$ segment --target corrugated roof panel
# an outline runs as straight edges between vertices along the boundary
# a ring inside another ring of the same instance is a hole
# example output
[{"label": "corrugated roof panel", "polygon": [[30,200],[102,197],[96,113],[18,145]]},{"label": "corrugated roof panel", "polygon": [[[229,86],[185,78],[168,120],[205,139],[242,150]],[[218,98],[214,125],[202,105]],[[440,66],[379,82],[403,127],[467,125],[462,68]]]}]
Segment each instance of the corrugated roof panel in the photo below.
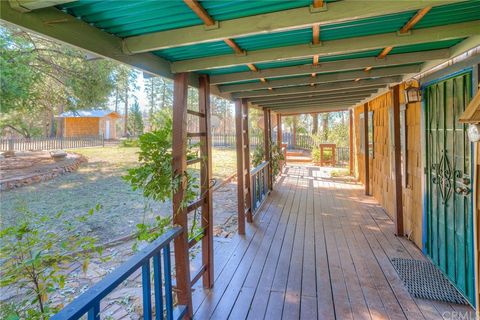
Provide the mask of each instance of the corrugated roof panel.
[{"label": "corrugated roof panel", "polygon": [[442,25],[464,22],[480,19],[480,1],[465,1],[465,2],[449,4],[443,6],[433,7],[422,20],[415,25],[413,29],[418,29],[432,27]]},{"label": "corrugated roof panel", "polygon": [[212,56],[228,54],[233,54],[233,49],[228,46],[224,41],[215,41],[217,42],[212,42],[196,44],[194,45],[177,47],[155,51],[154,54],[158,55],[171,61],[175,61],[198,58]]},{"label": "corrugated roof panel", "polygon": [[425,51],[432,50],[448,48],[455,45],[459,43],[464,39],[460,38],[462,39],[456,39],[440,41],[425,43],[413,45],[410,45],[395,47],[391,50],[389,54],[395,54],[415,52]]},{"label": "corrugated roof panel", "polygon": [[301,7],[307,7],[313,2],[310,0],[277,0],[273,1],[269,0],[225,0],[221,1],[215,0],[199,0],[200,3],[213,19],[218,21],[234,19],[243,17],[291,9]]},{"label": "corrugated roof panel", "polygon": [[211,75],[218,75],[231,73],[240,72],[250,71],[250,69],[245,65],[237,65],[239,66],[234,66],[230,67],[213,69],[200,71],[198,73],[206,74]]},{"label": "corrugated roof panel", "polygon": [[399,13],[356,20],[340,23],[322,26],[321,27],[320,38],[322,41],[335,40],[347,38],[371,35],[398,31],[417,11],[410,11],[408,12]]},{"label": "corrugated roof panel", "polygon": [[335,61],[353,59],[369,57],[374,57],[380,54],[382,50],[383,49],[374,49],[376,50],[372,50],[357,52],[345,54],[328,56],[320,56],[319,59],[320,62],[324,62]]},{"label": "corrugated roof panel", "polygon": [[264,34],[255,35],[247,37],[240,38],[236,38],[235,41],[241,48],[250,51],[271,48],[310,43],[312,40],[312,31],[310,27],[306,29],[300,29],[283,32],[278,32],[274,33]]},{"label": "corrugated roof panel", "polygon": [[[102,1],[80,0],[57,7],[105,31],[121,37],[125,37],[203,24],[202,20],[181,0],[170,0],[166,1],[152,0],[132,0],[126,1],[122,0]],[[261,1],[241,0],[207,0],[199,2],[215,20],[220,21],[232,19],[307,6],[311,5],[311,0],[278,0],[274,1],[266,0]]]},{"label": "corrugated roof panel", "polygon": [[185,27],[195,25],[201,25],[202,21],[196,15],[183,1],[179,0],[160,1],[154,0],[147,0],[143,1],[137,0],[124,1],[120,0],[104,1],[98,1],[80,0],[75,2],[59,6],[60,8],[105,31],[121,37],[131,36],[153,32]]},{"label": "corrugated roof panel", "polygon": [[312,58],[305,58],[303,59],[296,59],[288,60],[276,61],[257,63],[255,64],[260,70],[265,69],[275,68],[284,67],[295,66],[299,65],[312,64],[313,62]]}]

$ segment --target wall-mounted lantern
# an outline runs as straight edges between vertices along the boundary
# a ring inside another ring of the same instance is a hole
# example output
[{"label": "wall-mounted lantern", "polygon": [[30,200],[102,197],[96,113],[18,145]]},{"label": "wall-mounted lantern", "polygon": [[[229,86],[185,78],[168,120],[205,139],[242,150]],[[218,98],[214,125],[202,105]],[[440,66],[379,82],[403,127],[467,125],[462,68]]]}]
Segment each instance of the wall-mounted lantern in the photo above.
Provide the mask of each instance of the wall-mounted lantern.
[{"label": "wall-mounted lantern", "polygon": [[418,87],[411,84],[409,85],[407,85],[404,91],[405,95],[405,99],[406,103],[413,103],[420,102],[421,100],[421,93],[419,88]]}]

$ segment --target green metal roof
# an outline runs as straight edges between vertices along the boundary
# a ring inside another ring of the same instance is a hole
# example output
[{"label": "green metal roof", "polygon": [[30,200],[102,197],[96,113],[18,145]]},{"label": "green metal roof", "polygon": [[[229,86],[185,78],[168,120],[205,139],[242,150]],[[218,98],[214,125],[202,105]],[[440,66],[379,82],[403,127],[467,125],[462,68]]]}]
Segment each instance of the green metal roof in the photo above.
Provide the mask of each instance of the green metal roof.
[{"label": "green metal roof", "polygon": [[[120,37],[126,37],[204,24],[182,0],[159,1],[155,0],[131,0],[127,1],[121,0],[103,1],[80,0],[57,7],[107,32]],[[220,21],[301,7],[305,7],[311,4],[311,0],[259,0],[255,1],[243,0],[205,0],[199,2],[214,20]]]},{"label": "green metal roof", "polygon": [[[461,42],[464,39],[451,39],[453,40],[439,41],[413,45],[393,47],[395,48],[389,54],[395,54],[417,52],[449,48]],[[346,54],[330,56],[323,56],[319,58],[320,63],[325,62],[345,60],[370,57],[376,57],[381,53],[382,49],[376,49],[374,50],[370,50]],[[297,59],[256,63],[255,65],[259,70],[285,67],[312,64],[312,58],[305,58],[301,59]],[[246,66],[238,66],[207,70],[200,72],[211,75],[216,75],[249,71],[250,69]]]},{"label": "green metal roof", "polygon": [[[416,11],[405,12],[327,25],[321,27],[320,40],[325,41],[394,32],[398,31],[404,25],[416,14]],[[312,27],[288,31],[271,33],[235,38],[234,40],[243,50],[250,51],[311,43],[312,39]],[[421,21],[418,28],[425,27],[431,27],[480,19],[480,1],[473,1],[449,5],[434,7]],[[223,41],[210,42],[172,48],[157,51],[154,53],[171,61],[178,61],[234,53]]]}]

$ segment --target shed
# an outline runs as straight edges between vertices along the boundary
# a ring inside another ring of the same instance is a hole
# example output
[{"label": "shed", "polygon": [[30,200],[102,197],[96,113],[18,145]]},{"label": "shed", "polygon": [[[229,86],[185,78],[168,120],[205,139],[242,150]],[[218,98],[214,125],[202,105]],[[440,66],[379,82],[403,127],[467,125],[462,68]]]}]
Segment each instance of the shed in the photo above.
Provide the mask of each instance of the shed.
[{"label": "shed", "polygon": [[58,116],[59,120],[63,119],[64,128],[63,133],[64,138],[65,137],[92,136],[103,135],[105,139],[114,139],[117,137],[116,132],[116,122],[121,116],[120,114],[114,111],[106,110],[76,110],[62,113]]}]

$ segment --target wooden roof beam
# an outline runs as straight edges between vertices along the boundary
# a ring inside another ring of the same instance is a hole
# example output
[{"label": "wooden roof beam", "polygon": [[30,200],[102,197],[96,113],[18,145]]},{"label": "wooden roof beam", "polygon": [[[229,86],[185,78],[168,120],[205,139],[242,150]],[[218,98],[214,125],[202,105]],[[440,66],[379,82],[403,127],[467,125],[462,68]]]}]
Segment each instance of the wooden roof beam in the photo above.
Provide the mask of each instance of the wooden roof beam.
[{"label": "wooden roof beam", "polygon": [[[342,100],[346,100],[354,98],[366,97],[370,95],[373,90],[368,91],[351,92],[349,90],[349,95],[342,94],[345,92],[336,92],[336,94],[331,93],[327,95],[319,96],[314,96],[310,97],[307,93],[303,98],[297,97],[290,97],[286,100],[276,100],[260,102],[248,99],[248,100],[255,104],[264,106],[273,105],[280,105],[294,103],[301,103],[315,101],[327,101]],[[378,90],[376,88],[374,92]]]},{"label": "wooden roof beam", "polygon": [[[404,34],[408,33],[432,8],[433,7],[429,6],[419,10],[399,31],[400,34]],[[378,58],[382,59],[386,57],[393,48],[393,47],[389,46],[391,47],[386,47],[378,57]]]},{"label": "wooden roof beam", "polygon": [[320,110],[328,108],[334,108],[345,109],[349,106],[353,106],[361,100],[351,100],[349,101],[326,102],[322,103],[302,104],[293,104],[289,106],[284,106],[276,107],[272,106],[267,108],[271,110],[278,112],[291,112],[295,110],[310,108],[311,112],[321,112]]},{"label": "wooden roof beam", "polygon": [[325,25],[344,21],[354,18],[359,19],[421,9],[428,5],[437,6],[452,3],[452,1],[440,0],[403,1],[344,0],[329,3],[327,11],[314,12],[308,7],[304,7],[222,21],[218,24],[218,28],[205,30],[205,26],[194,26],[158,32],[126,38],[124,42],[125,53],[139,53],[192,44],[214,41],[223,41],[223,39],[232,39],[242,36],[295,29],[306,28],[315,24]]},{"label": "wooden roof beam", "polygon": [[397,76],[393,77],[389,77],[374,79],[369,79],[361,80],[358,82],[348,81],[319,84],[314,87],[309,86],[295,86],[282,88],[278,88],[270,92],[269,90],[261,90],[232,93],[232,99],[245,98],[268,97],[292,94],[319,92],[335,92],[356,88],[379,88],[389,84],[400,82],[403,77]]},{"label": "wooden roof beam", "polygon": [[432,8],[432,6],[428,6],[424,8],[419,10],[415,15],[415,16],[410,19],[400,30],[399,33],[402,34],[408,33]]},{"label": "wooden roof beam", "polygon": [[399,36],[397,32],[351,38],[335,40],[324,41],[321,46],[312,46],[309,44],[304,44],[251,51],[246,56],[230,55],[225,55],[187,60],[177,61],[172,63],[172,69],[173,73],[204,70],[239,65],[269,61],[275,61],[289,59],[310,57],[314,55],[327,56],[344,54],[389,47],[420,44],[429,42],[463,38],[480,34],[480,24],[476,21],[471,21],[454,24],[420,29],[408,36]]},{"label": "wooden roof beam", "polygon": [[303,93],[277,96],[252,98],[247,100],[255,104],[259,104],[271,102],[278,102],[287,101],[295,99],[312,98],[340,97],[348,96],[351,94],[359,94],[363,93],[366,94],[370,94],[375,92],[378,90],[375,88],[352,88],[347,91],[343,91],[339,92],[338,91],[328,92],[323,92]]},{"label": "wooden roof beam", "polygon": [[8,1],[13,9],[20,12],[29,12],[35,10],[51,7],[75,1],[76,0],[8,0]]},{"label": "wooden roof beam", "polygon": [[270,78],[299,75],[306,75],[319,72],[326,72],[345,71],[359,69],[369,66],[376,67],[382,67],[423,62],[433,60],[443,60],[449,57],[449,49],[435,50],[391,55],[384,59],[378,59],[375,57],[323,62],[321,66],[315,67],[311,65],[304,65],[270,69],[241,72],[219,75],[211,75],[210,80],[211,84],[217,84],[232,83],[240,81],[259,79],[260,77]]},{"label": "wooden roof beam", "polygon": [[[163,76],[172,79],[172,75],[169,62],[155,55],[148,53],[133,55],[127,55],[121,50],[122,43],[121,39],[98,29],[72,16],[52,7],[25,13],[18,12],[12,8],[7,1],[0,1],[0,18],[4,21],[34,32],[41,34],[47,37],[85,50],[95,55],[107,58],[135,67],[152,75]],[[53,26],[46,24],[45,21],[66,21],[63,23],[58,23]],[[194,81],[191,77],[191,85],[197,86]]]},{"label": "wooden roof beam", "polygon": [[215,25],[215,21],[201,5],[197,0],[184,0],[184,3],[193,11],[194,11],[197,16],[203,21],[206,26],[211,26]]},{"label": "wooden roof beam", "polygon": [[294,104],[320,103],[346,101],[354,100],[359,101],[369,96],[369,94],[352,94],[351,96],[345,97],[335,97],[321,98],[299,99],[293,99],[289,101],[276,102],[260,103],[256,103],[256,104],[264,107],[275,106],[275,107],[286,106]]},{"label": "wooden roof beam", "polygon": [[374,70],[367,74],[363,70],[347,72],[324,74],[325,75],[319,74],[314,78],[307,76],[296,78],[286,78],[268,81],[268,83],[248,83],[225,85],[218,86],[220,92],[238,92],[255,90],[266,89],[269,87],[273,88],[286,87],[296,85],[308,85],[312,83],[318,84],[321,83],[326,83],[367,78],[380,77],[384,77],[407,74],[412,73],[416,73],[420,71],[420,65],[408,65],[406,66],[400,66],[385,68]]},{"label": "wooden roof beam", "polygon": [[269,109],[283,116],[289,116],[294,115],[314,113],[329,112],[334,112],[346,110],[353,105],[346,104],[344,105],[337,105],[331,106],[325,105],[319,106],[297,107],[289,109]]}]

